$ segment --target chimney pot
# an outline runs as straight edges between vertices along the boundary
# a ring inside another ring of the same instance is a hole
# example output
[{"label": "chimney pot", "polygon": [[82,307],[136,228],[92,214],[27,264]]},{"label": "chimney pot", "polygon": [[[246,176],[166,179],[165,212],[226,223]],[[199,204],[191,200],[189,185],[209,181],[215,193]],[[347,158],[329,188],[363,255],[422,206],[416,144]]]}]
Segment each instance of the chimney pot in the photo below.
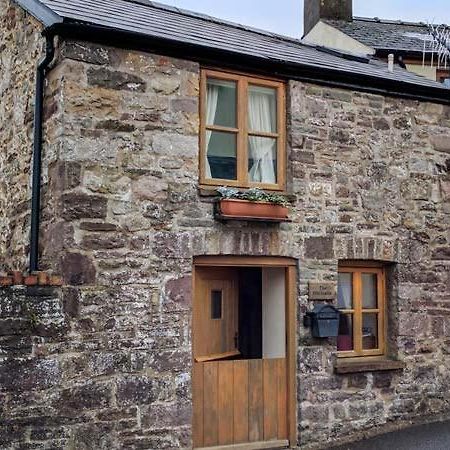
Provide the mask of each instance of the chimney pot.
[{"label": "chimney pot", "polygon": [[391,73],[395,72],[394,71],[394,54],[389,54],[388,57],[388,71]]}]

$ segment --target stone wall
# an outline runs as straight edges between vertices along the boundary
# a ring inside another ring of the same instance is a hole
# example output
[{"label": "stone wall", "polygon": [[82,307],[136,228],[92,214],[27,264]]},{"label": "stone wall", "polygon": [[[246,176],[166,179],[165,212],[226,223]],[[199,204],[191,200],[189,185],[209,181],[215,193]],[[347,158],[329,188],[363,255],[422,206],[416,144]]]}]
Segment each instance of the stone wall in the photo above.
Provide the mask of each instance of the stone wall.
[{"label": "stone wall", "polygon": [[35,66],[42,53],[43,39],[40,35],[41,25],[10,0],[0,0],[0,170],[0,271],[6,269],[24,269],[26,264],[29,228],[30,166],[32,151]]},{"label": "stone wall", "polygon": [[301,442],[313,446],[315,442],[354,438],[404,425],[412,421],[450,415],[450,397],[447,386],[450,363],[450,250],[449,246],[450,202],[450,162],[449,109],[443,106],[325,88],[294,82],[290,84],[290,122],[291,158],[294,176],[294,190],[298,197],[298,239],[304,242],[300,267],[300,302],[304,311],[308,304],[306,284],[308,280],[336,280],[337,261],[346,259],[377,260],[389,263],[388,336],[391,355],[406,362],[406,369],[402,371],[338,375],[333,373],[335,346],[312,341],[302,329],[299,356],[299,429]]},{"label": "stone wall", "polygon": [[[291,208],[292,223],[278,225],[247,223],[221,223],[213,220],[213,198],[198,191],[198,108],[199,66],[195,63],[137,52],[66,42],[59,51],[58,62],[49,79],[51,121],[47,123],[45,210],[43,223],[42,266],[62,274],[66,283],[59,296],[65,325],[58,339],[39,336],[39,351],[31,354],[35,361],[58,360],[58,387],[43,388],[33,385],[3,396],[7,415],[28,425],[25,441],[40,441],[43,449],[54,441],[67,448],[189,448],[191,444],[191,285],[193,256],[212,254],[290,256],[299,260],[298,381],[299,442],[304,448],[325,447],[331,440],[352,439],[367,432],[380,431],[428,416],[436,418],[450,413],[450,396],[445,384],[449,371],[450,331],[449,284],[450,109],[443,106],[325,88],[297,82],[288,83],[289,188],[296,198]],[[348,375],[334,375],[335,344],[311,340],[300,319],[309,306],[306,287],[309,280],[335,281],[338,261],[344,259],[380,260],[392,264],[391,274],[389,334],[392,354],[406,361],[405,371]],[[33,421],[39,407],[46,411],[46,421]]]}]

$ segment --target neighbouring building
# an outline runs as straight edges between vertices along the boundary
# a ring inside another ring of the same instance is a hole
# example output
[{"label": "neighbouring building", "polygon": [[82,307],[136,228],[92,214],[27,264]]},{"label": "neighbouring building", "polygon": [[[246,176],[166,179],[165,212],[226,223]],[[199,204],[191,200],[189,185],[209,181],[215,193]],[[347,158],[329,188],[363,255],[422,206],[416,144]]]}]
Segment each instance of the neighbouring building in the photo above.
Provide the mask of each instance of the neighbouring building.
[{"label": "neighbouring building", "polygon": [[[0,347],[0,447],[4,449],[246,449],[279,448],[320,449],[417,423],[450,419],[450,234],[450,99],[443,85],[398,68],[390,73],[386,63],[359,56],[337,55],[300,41],[143,0],[0,0]],[[248,202],[265,196],[269,203]],[[226,198],[219,204],[217,188]],[[248,199],[236,202],[236,192]]]},{"label": "neighbouring building", "polygon": [[446,59],[442,59],[438,51],[439,47],[431,35],[429,25],[424,22],[418,23],[407,22],[399,20],[385,20],[377,18],[353,17],[353,0],[305,0],[304,23],[304,42],[320,45],[341,51],[372,56],[386,61],[389,54],[393,54],[395,58],[410,71],[433,80],[436,80],[450,86],[450,67]]}]

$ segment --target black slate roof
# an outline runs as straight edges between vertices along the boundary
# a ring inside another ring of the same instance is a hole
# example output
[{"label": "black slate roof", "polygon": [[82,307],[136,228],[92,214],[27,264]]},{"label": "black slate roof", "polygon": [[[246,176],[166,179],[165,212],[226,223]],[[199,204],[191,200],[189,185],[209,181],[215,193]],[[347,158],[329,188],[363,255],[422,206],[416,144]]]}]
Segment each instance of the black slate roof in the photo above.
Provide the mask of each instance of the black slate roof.
[{"label": "black slate roof", "polygon": [[324,22],[336,28],[349,36],[374,49],[413,52],[433,52],[432,41],[429,35],[427,23],[417,23],[389,20],[383,20],[375,18],[365,18],[355,17],[352,22],[337,20],[324,20]]},{"label": "black slate roof", "polygon": [[[268,64],[274,63],[286,66],[301,73],[304,68],[317,75],[318,80],[322,72],[326,73],[331,83],[337,74],[343,74],[353,81],[359,76],[378,85],[391,82],[397,87],[390,92],[412,89],[419,88],[424,92],[432,92],[433,97],[450,100],[450,93],[443,85],[398,68],[391,74],[387,69],[387,65],[374,60],[359,60],[346,55],[340,55],[304,44],[299,40],[256,29],[145,0],[15,0],[39,19],[39,13],[33,12],[37,5],[46,8],[46,12],[53,17],[54,22],[85,24],[98,26],[102,29],[137,34],[143,39],[154,39],[188,45],[199,49],[205,54],[219,50],[224,53]],[[363,85],[370,88],[371,82],[366,81]],[[46,25],[51,25],[51,20],[47,20]]]}]

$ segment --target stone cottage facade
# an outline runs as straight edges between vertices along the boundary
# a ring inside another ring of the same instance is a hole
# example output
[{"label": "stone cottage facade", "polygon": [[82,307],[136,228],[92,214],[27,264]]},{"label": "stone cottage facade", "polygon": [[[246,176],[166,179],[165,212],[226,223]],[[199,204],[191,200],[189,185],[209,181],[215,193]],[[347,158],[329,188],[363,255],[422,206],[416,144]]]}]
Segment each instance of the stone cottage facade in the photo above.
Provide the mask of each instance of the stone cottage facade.
[{"label": "stone cottage facade", "polygon": [[[450,109],[447,91],[441,91],[443,101],[373,92],[364,89],[336,87],[324,82],[280,77],[286,88],[286,195],[290,203],[289,222],[219,221],[214,216],[215,191],[199,185],[200,86],[202,62],[169,52],[127,48],[60,35],[45,92],[39,269],[62,277],[62,284],[42,276],[40,285],[17,274],[27,269],[35,68],[44,51],[43,24],[12,0],[0,0],[0,178],[0,265],[4,273],[0,295],[0,444],[1,448],[152,449],[187,449],[193,447],[193,279],[195,261],[208,256],[286,258],[295,263],[295,323],[294,380],[287,400],[294,408],[295,423],[289,422],[289,445],[294,448],[321,448],[424,421],[435,421],[450,417],[448,378],[450,371],[450,232]],[[379,359],[352,358],[350,363],[338,357],[336,338],[316,339],[303,324],[303,317],[318,301],[310,300],[311,284],[338,286],[338,267],[348,265],[381,267],[385,278],[385,350]],[[46,8],[52,8],[58,1],[46,1]]]}]

